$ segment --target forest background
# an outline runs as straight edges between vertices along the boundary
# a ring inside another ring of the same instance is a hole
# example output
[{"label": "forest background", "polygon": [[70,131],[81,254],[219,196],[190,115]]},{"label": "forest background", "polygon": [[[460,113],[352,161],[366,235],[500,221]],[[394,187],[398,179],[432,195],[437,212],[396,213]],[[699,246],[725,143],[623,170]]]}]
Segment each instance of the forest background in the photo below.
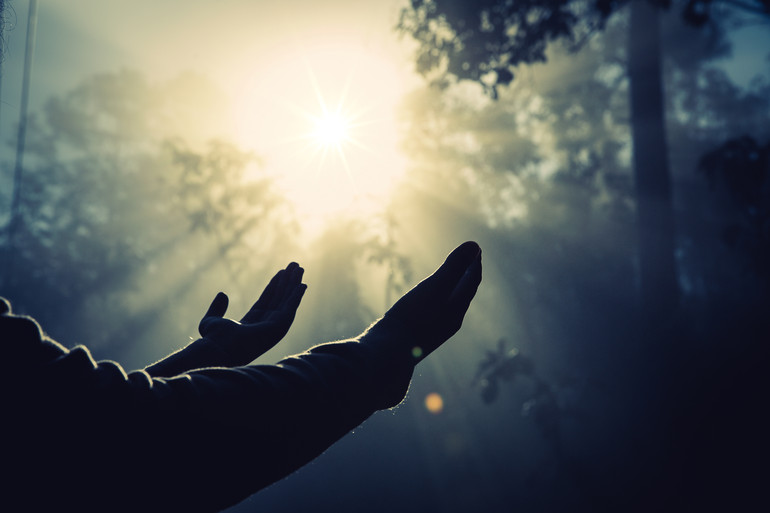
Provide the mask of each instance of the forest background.
[{"label": "forest background", "polygon": [[[588,14],[553,36],[527,16],[533,36],[522,44],[531,51],[518,62],[464,37],[459,20],[477,20],[480,34],[497,34],[492,13],[506,2],[380,2],[373,9],[340,0],[318,8],[315,3],[177,2],[161,7],[132,2],[51,2],[40,4],[27,117],[21,114],[28,2],[6,2],[0,119],[0,248],[3,260],[0,293],[65,345],[86,344],[99,359],[115,359],[129,369],[142,367],[187,343],[217,290],[230,294],[232,315],[247,308],[274,271],[295,259],[307,269],[308,292],[288,338],[259,360],[268,364],[320,342],[356,335],[464,239],[478,240],[484,251],[484,282],[460,334],[421,366],[406,402],[391,413],[377,415],[306,468],[231,510],[409,511],[593,511],[643,503],[659,464],[680,465],[688,441],[710,469],[739,468],[740,484],[750,488],[765,449],[755,445],[766,379],[770,277],[770,28],[766,2],[683,2],[648,7],[660,21],[659,46],[669,222],[654,235],[670,231],[670,269],[646,264],[644,223],[640,223],[639,173],[651,168],[635,160],[630,45],[634,24],[632,5],[596,2],[541,2],[536,8],[584,8]],[[333,142],[317,135],[329,111],[344,121],[345,136]],[[706,478],[691,485],[704,503],[713,497]],[[714,424],[720,443],[701,437],[703,422]],[[19,123],[26,125],[19,165]],[[669,285],[650,281],[669,272]]]}]

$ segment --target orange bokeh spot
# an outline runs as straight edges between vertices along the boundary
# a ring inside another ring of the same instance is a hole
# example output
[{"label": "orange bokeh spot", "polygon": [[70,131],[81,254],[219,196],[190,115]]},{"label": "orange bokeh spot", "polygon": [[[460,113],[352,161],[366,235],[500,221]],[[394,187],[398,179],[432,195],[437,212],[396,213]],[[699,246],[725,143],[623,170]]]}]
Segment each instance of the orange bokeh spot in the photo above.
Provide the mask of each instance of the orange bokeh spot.
[{"label": "orange bokeh spot", "polygon": [[439,394],[435,393],[431,393],[426,396],[425,401],[425,405],[428,410],[429,411],[434,414],[439,414],[443,409],[443,399]]}]

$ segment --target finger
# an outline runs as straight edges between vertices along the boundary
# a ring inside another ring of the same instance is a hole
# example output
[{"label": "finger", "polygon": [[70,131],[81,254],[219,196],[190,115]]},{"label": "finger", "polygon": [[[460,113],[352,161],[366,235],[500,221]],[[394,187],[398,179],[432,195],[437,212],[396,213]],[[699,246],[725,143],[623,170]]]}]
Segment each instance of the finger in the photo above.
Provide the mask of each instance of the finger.
[{"label": "finger", "polygon": [[475,296],[482,279],[482,271],[481,254],[479,254],[472,264],[468,268],[462,277],[449,299],[449,309],[450,313],[460,324],[469,307],[472,300]]},{"label": "finger", "polygon": [[279,270],[272,278],[258,299],[244,317],[243,320],[245,322],[247,317],[254,311],[267,309],[272,299],[276,294],[279,288],[279,284],[286,271],[284,270]]},{"label": "finger", "polygon": [[462,325],[463,320],[472,300],[476,293],[481,280],[481,257],[480,253],[468,267],[463,275],[459,280],[457,286],[444,306],[438,310],[440,314],[440,321],[433,326],[431,335],[424,338],[420,347],[421,353],[416,358],[417,363],[429,355],[458,332]]},{"label": "finger", "polygon": [[[263,322],[249,323],[243,323],[241,327],[246,337],[262,342],[260,353],[253,352],[255,358],[262,355],[276,345],[285,335],[289,330],[295,318],[297,309],[307,288],[308,285],[300,283],[295,289],[288,300],[280,310],[271,310],[269,319]],[[266,340],[274,340],[266,346]]]},{"label": "finger", "polygon": [[301,282],[295,289],[292,294],[287,300],[286,304],[284,306],[283,310],[290,312],[294,314],[298,308],[301,301],[307,289],[307,285]]},{"label": "finger", "polygon": [[270,298],[267,308],[272,309],[278,309],[291,294],[295,286],[300,283],[302,274],[302,268],[295,262],[291,262],[286,268],[278,283],[278,286],[276,294]]},{"label": "finger", "polygon": [[450,253],[443,264],[430,276],[425,281],[431,283],[432,291],[437,297],[443,296],[448,297],[457,286],[461,279],[480,254],[481,250],[477,243],[472,241],[469,241],[462,244]]},{"label": "finger", "polygon": [[224,292],[219,292],[214,299],[208,309],[203,318],[214,317],[223,317],[226,312],[229,302],[228,296]]},{"label": "finger", "polygon": [[11,306],[9,302],[4,298],[0,297],[0,315],[5,314],[10,314],[11,312]]},{"label": "finger", "polygon": [[198,330],[201,335],[205,337],[209,327],[212,323],[214,319],[221,318],[223,317],[228,307],[229,299],[225,293],[219,292],[214,299],[198,325]]},{"label": "finger", "polygon": [[295,286],[300,284],[304,275],[304,268],[303,268],[298,264],[297,263],[292,277],[292,282]]},{"label": "finger", "polygon": [[[275,307],[282,310],[290,308],[296,309],[299,304],[298,302],[292,307],[294,303],[299,289],[303,287],[302,294],[304,294],[304,290],[307,286],[301,283],[304,272],[304,270],[301,266],[297,265],[290,270],[287,269],[289,273],[286,286],[285,292],[280,299],[280,304]],[[302,297],[300,293],[300,299]]]},{"label": "finger", "polygon": [[296,286],[300,284],[304,270],[296,262],[292,262],[284,269],[279,271],[271,280],[259,298],[241,320],[243,324],[258,322],[266,311],[283,308],[285,303],[290,299]]}]

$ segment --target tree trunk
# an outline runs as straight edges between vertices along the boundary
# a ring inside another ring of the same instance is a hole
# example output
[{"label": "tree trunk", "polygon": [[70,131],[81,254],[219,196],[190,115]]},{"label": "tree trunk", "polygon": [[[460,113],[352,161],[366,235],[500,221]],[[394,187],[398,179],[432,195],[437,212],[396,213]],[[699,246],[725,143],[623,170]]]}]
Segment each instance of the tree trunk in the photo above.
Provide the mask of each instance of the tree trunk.
[{"label": "tree trunk", "polygon": [[675,260],[674,229],[671,183],[666,140],[661,62],[659,15],[657,7],[647,0],[634,0],[631,5],[628,65],[630,85],[631,122],[633,146],[633,160],[637,213],[638,245],[642,308],[646,319],[664,320],[673,317],[678,305],[679,293]]},{"label": "tree trunk", "polygon": [[[31,76],[35,45],[37,21],[38,0],[31,0],[29,7],[23,76],[19,123],[16,148],[16,160],[14,170],[13,189],[6,245],[5,276],[0,276],[0,280],[5,279],[2,283],[5,287],[15,278],[16,254],[18,250],[16,246],[16,233],[21,222],[21,200],[23,160],[25,150],[26,134]],[[0,16],[4,15],[0,9]]]}]

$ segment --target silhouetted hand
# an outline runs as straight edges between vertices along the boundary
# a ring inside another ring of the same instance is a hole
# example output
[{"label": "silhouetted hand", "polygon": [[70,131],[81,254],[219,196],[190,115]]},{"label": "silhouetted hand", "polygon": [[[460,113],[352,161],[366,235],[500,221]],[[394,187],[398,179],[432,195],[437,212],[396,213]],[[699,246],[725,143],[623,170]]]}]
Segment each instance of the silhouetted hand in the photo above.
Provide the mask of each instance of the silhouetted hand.
[{"label": "silhouetted hand", "polygon": [[239,322],[223,317],[227,309],[229,301],[227,295],[221,292],[214,299],[199,325],[199,332],[203,338],[200,342],[215,345],[228,356],[227,366],[233,367],[246,365],[276,345],[287,333],[295,317],[296,312],[307,286],[301,282],[304,271],[297,263],[292,262],[273,277],[259,298]]},{"label": "silhouetted hand", "polygon": [[415,360],[420,361],[442,344],[459,330],[465,315],[481,281],[481,249],[476,242],[466,242],[454,250],[447,258],[442,266],[399,299],[383,318],[370,327],[364,336],[373,337],[377,343],[398,345],[397,350],[410,352]]}]

